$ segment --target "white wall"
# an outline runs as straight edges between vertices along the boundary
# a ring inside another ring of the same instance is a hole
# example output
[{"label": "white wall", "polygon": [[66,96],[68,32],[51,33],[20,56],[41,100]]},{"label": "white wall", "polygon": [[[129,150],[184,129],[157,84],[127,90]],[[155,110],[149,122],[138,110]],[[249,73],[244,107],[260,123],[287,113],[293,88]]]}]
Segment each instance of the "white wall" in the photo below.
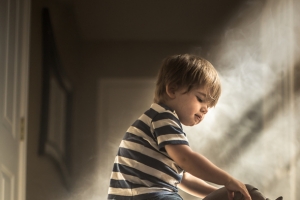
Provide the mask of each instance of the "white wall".
[{"label": "white wall", "polygon": [[[204,50],[200,54],[213,62],[221,74],[223,86],[223,94],[218,105],[201,125],[196,128],[185,128],[191,143],[192,148],[208,157],[214,162],[241,180],[256,186],[270,199],[274,199],[281,195],[286,199],[297,199],[299,180],[295,178],[299,172],[299,160],[297,143],[299,136],[297,123],[293,120],[294,110],[299,110],[299,106],[295,102],[299,95],[297,87],[293,86],[293,80],[298,80],[298,74],[291,73],[290,69],[296,71],[299,59],[295,52],[299,45],[299,39],[297,35],[289,35],[296,29],[296,15],[290,15],[291,9],[299,6],[295,1],[293,7],[287,2],[270,2],[252,7],[254,12],[249,12],[249,8],[240,11],[240,19],[233,19],[228,29],[224,31],[222,42],[208,47],[193,44],[175,43],[131,42],[118,42],[86,43],[84,49],[84,65],[87,69],[83,74],[81,89],[81,107],[79,112],[83,115],[81,124],[77,123],[80,137],[79,141],[84,141],[81,145],[90,149],[90,154],[85,158],[86,162],[81,163],[82,166],[89,166],[90,173],[86,171],[82,174],[90,183],[89,191],[86,195],[104,196],[107,194],[99,193],[98,186],[104,192],[107,185],[93,185],[92,182],[97,182],[99,177],[110,176],[104,172],[98,173],[97,164],[103,165],[107,169],[109,164],[103,155],[96,155],[98,147],[103,153],[107,151],[103,146],[108,140],[105,132],[97,131],[97,106],[101,100],[97,101],[97,81],[103,78],[154,78],[161,60],[167,55],[185,53],[198,53],[201,46]],[[101,144],[89,143],[89,141],[97,141],[97,137],[104,139]],[[282,76],[282,72],[287,73],[289,76]],[[297,46],[289,46],[291,41]],[[186,199],[195,199],[186,195]],[[293,53],[294,57],[286,56]],[[271,99],[274,104],[270,105]],[[271,111],[267,109],[271,106]],[[294,108],[292,111],[290,105]]]},{"label": "white wall", "polygon": [[[76,28],[72,26],[68,8],[56,1],[33,1],[32,17],[30,71],[29,117],[27,191],[27,200],[51,199],[97,199],[106,195],[103,192],[107,186],[96,184],[102,174],[98,174],[104,156],[97,153],[107,151],[101,147],[107,142],[106,133],[98,132],[98,126],[97,109],[99,105],[98,88],[98,82],[102,79],[130,79],[134,78],[143,79],[154,79],[162,59],[170,54],[195,53],[201,55],[211,61],[221,73],[224,85],[223,94],[223,99],[212,113],[196,131],[197,136],[190,134],[192,147],[210,158],[217,164],[244,181],[258,185],[272,199],[282,194],[287,199],[292,199],[299,196],[298,184],[291,177],[299,174],[299,149],[295,149],[297,154],[292,159],[296,161],[292,174],[290,169],[291,165],[282,162],[292,163],[288,146],[292,135],[295,141],[299,142],[299,127],[294,126],[293,135],[289,132],[276,132],[276,123],[271,125],[272,129],[266,132],[262,123],[262,118],[278,123],[282,123],[282,115],[277,113],[277,109],[281,104],[272,108],[276,111],[273,116],[265,116],[259,112],[262,107],[262,96],[256,96],[268,92],[259,88],[264,79],[261,70],[265,65],[261,61],[261,39],[269,38],[273,45],[270,33],[277,33],[274,21],[280,24],[280,19],[274,18],[269,18],[280,11],[278,4],[272,4],[265,8],[266,19],[261,19],[258,11],[256,17],[247,18],[251,12],[241,12],[238,18],[234,18],[230,26],[223,34],[223,42],[217,43],[212,40],[213,46],[182,42],[128,41],[86,42],[81,46],[80,41],[76,35]],[[37,156],[39,131],[39,124],[41,85],[41,8],[45,5],[50,5],[55,11],[55,26],[58,33],[58,42],[60,51],[63,55],[63,61],[76,88],[76,94],[74,120],[74,134],[72,139],[73,181],[74,189],[72,193],[67,191],[62,184],[60,178],[50,160]],[[299,97],[299,38],[296,34],[295,42],[296,46],[290,51],[294,53],[295,63],[294,78],[297,83],[294,88],[294,109],[295,119],[294,124],[299,124],[299,108],[297,104]],[[295,31],[300,30],[297,23],[299,3],[294,2],[294,17]],[[261,32],[261,21],[273,26],[274,32]],[[277,55],[272,54],[273,46],[267,44],[265,51],[270,53],[270,57],[276,61]],[[276,43],[276,49],[282,49],[283,43]],[[275,93],[280,97],[285,98],[284,93]],[[110,164],[105,160],[104,167]],[[267,86],[275,85],[266,82]],[[266,97],[271,99],[273,94]],[[191,132],[196,130],[185,129]],[[234,97],[232,101],[228,97]],[[275,77],[273,73],[270,77]]]}]

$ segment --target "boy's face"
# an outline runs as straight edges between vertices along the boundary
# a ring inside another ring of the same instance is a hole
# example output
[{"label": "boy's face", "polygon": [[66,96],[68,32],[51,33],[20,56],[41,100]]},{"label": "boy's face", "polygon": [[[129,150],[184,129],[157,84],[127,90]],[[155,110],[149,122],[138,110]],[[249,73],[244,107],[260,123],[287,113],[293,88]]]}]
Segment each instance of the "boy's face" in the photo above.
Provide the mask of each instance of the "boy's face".
[{"label": "boy's face", "polygon": [[187,92],[187,88],[182,88],[175,90],[173,98],[171,99],[170,104],[171,108],[173,108],[178,116],[181,123],[187,126],[192,126],[198,124],[204,119],[205,115],[208,111],[207,93],[206,88],[194,88]]}]

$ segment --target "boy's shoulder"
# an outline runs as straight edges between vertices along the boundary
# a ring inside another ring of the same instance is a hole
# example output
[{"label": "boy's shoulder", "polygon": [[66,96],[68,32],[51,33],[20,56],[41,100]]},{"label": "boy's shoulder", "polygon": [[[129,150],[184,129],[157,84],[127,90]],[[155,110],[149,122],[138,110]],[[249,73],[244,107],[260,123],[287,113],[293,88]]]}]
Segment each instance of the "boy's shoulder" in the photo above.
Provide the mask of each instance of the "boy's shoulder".
[{"label": "boy's shoulder", "polygon": [[177,115],[174,110],[163,104],[153,103],[150,108],[145,114],[150,118],[151,118],[151,122],[156,122],[162,120],[167,121],[165,120],[169,120],[173,122],[171,123],[166,123],[170,125],[174,123],[176,123],[176,126],[182,128],[181,124]]},{"label": "boy's shoulder", "polygon": [[152,119],[157,118],[160,116],[164,116],[165,114],[165,117],[170,116],[170,117],[172,116],[177,118],[177,116],[174,110],[173,110],[167,106],[166,105],[157,103],[153,103],[150,108],[151,109],[148,109],[145,113],[146,115]]},{"label": "boy's shoulder", "polygon": [[175,113],[174,110],[173,110],[167,106],[163,104],[159,103],[153,103],[150,108],[154,110],[158,113],[164,113],[166,112]]}]

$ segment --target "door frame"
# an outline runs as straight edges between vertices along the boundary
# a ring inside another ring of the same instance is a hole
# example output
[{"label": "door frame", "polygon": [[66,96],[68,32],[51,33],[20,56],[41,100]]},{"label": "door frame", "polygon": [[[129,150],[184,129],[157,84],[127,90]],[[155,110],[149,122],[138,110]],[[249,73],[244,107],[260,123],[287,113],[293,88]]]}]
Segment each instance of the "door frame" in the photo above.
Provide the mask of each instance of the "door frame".
[{"label": "door frame", "polygon": [[23,130],[23,139],[20,138],[19,159],[19,173],[18,192],[17,190],[18,195],[17,200],[26,200],[26,169],[27,161],[26,163],[27,151],[27,138],[28,116],[28,96],[29,74],[29,61],[30,39],[30,32],[31,0],[19,0],[20,18],[20,24],[22,32],[20,36],[20,56],[21,74],[21,86],[20,111],[19,122],[21,123],[20,126]]}]

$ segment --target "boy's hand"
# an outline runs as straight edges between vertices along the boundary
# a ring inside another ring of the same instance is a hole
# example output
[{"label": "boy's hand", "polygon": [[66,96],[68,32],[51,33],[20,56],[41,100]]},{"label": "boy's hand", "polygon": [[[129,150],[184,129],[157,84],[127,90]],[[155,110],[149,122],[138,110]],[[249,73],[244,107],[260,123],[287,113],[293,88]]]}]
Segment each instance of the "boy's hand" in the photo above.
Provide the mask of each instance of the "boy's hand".
[{"label": "boy's hand", "polygon": [[239,191],[244,197],[244,200],[251,200],[251,197],[245,185],[239,181],[235,179],[231,179],[230,181],[225,184],[225,188],[226,188],[228,192],[228,196],[229,200],[233,200],[234,194],[235,191]]}]

